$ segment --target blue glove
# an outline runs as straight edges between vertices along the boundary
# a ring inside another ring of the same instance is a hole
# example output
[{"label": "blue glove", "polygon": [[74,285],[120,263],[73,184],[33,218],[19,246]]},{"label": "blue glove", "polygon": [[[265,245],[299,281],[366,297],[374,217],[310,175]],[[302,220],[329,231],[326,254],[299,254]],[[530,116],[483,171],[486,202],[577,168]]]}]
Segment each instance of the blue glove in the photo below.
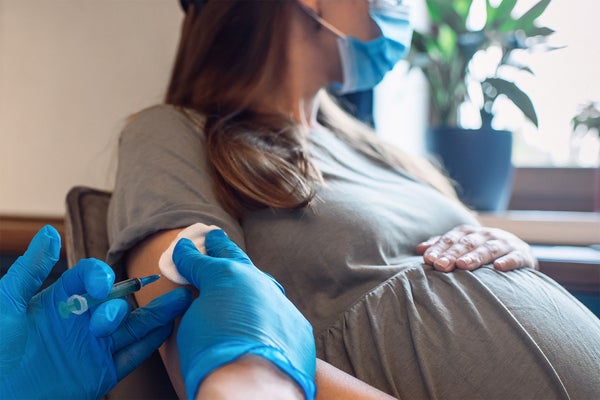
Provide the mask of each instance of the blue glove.
[{"label": "blue glove", "polygon": [[130,314],[128,304],[122,299],[111,300],[81,315],[70,315],[67,319],[60,318],[57,305],[71,295],[87,292],[95,298],[105,298],[114,282],[114,274],[108,265],[96,259],[84,259],[63,274],[53,285],[34,295],[59,258],[60,236],[54,228],[46,226],[36,234],[24,255],[19,257],[0,281],[0,399],[25,398],[81,398],[95,399],[104,395],[119,381],[146,359],[172,333],[172,319],[184,312],[192,300],[191,292],[183,288],[171,292],[157,299],[144,308],[137,309]]},{"label": "blue glove", "polygon": [[242,250],[229,240],[222,230],[213,230],[206,235],[205,244],[208,256],[201,254],[189,239],[181,239],[174,248],[173,260],[181,274],[199,289],[200,293],[183,317],[177,335],[181,366],[188,398],[194,397],[202,380],[214,370],[243,356],[250,354],[260,356],[270,361],[294,380],[303,390],[307,399],[313,399],[315,394],[316,351],[311,325],[286,297],[282,287],[271,277],[257,269]]}]

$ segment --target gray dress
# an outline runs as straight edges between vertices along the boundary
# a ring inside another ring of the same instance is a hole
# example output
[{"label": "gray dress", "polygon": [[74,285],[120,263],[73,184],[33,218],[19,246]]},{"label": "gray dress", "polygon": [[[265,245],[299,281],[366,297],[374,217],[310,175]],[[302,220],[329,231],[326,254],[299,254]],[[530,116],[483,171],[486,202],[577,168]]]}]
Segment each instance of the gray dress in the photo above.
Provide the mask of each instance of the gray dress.
[{"label": "gray dress", "polygon": [[221,226],[248,254],[255,264],[275,277],[285,288],[288,296],[312,323],[319,357],[365,381],[397,397],[407,399],[423,398],[458,399],[600,398],[600,321],[560,286],[542,274],[530,269],[501,273],[488,266],[469,272],[440,273],[425,265],[413,254],[416,244],[432,236],[442,234],[460,224],[478,224],[471,215],[439,193],[402,172],[360,154],[324,128],[310,133],[310,153],[326,180],[311,205],[299,210],[261,210],[236,221],[216,201],[209,174],[202,133],[180,113],[169,106],[157,106],[141,112],[121,135],[117,181],[109,211],[110,263],[119,263],[126,252],[150,234],[160,230],[189,226],[197,222]]}]

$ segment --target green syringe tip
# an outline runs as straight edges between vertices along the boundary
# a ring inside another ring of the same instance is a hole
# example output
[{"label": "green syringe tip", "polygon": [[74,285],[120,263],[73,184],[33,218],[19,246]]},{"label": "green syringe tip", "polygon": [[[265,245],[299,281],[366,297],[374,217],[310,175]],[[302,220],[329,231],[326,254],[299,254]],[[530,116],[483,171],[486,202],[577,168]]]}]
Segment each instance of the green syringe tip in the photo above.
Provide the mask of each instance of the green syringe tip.
[{"label": "green syringe tip", "polygon": [[158,275],[153,275],[141,278],[140,279],[142,287],[153,282],[157,281],[160,277],[160,275],[156,274]]}]

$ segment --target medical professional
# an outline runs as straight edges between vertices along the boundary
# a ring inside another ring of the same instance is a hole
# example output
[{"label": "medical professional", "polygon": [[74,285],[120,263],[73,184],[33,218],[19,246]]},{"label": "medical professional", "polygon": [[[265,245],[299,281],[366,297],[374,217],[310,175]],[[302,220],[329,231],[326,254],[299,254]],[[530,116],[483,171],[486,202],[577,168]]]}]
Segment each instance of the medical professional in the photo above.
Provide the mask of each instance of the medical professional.
[{"label": "medical professional", "polygon": [[[37,233],[24,255],[18,259],[0,281],[1,338],[0,345],[0,395],[2,399],[25,398],[99,398],[147,358],[170,335],[174,318],[182,314],[192,302],[192,293],[186,288],[176,289],[131,312],[125,300],[115,299],[103,303],[90,313],[62,319],[56,306],[73,294],[87,292],[95,298],[105,298],[114,281],[114,273],[108,265],[96,259],[84,259],[67,271],[51,286],[34,295],[57,261],[60,249],[60,236],[52,226],[46,226]],[[203,292],[186,312],[177,339],[182,350],[181,365],[190,397],[209,398],[228,395],[233,398],[247,392],[276,395],[280,398],[312,398],[314,394],[315,351],[311,326],[288,300],[279,284],[253,266],[245,254],[220,231],[213,231],[206,238],[207,251],[218,258],[202,255],[191,242],[184,239],[176,246],[173,257],[181,273]]]}]

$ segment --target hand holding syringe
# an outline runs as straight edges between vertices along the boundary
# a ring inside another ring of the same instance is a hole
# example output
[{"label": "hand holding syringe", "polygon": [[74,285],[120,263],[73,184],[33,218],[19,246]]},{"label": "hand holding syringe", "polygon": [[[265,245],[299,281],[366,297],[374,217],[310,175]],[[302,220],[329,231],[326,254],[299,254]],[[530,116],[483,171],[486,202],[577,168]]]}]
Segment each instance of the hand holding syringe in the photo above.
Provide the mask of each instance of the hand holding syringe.
[{"label": "hand holding syringe", "polygon": [[84,298],[84,293],[90,294],[88,306],[97,305],[95,297],[105,298],[111,293],[109,298],[124,295],[156,278],[125,284],[130,289],[123,291],[123,283],[114,286],[115,276],[111,266],[92,257],[80,260],[44,289],[38,290],[60,257],[61,240],[59,232],[51,226],[45,226],[34,237],[26,252],[13,263],[0,281],[0,399],[24,398],[91,399],[101,398],[121,380],[146,360],[172,332],[174,318],[183,314],[192,302],[192,293],[186,288],[177,288],[153,300],[144,306],[131,310],[126,301],[114,298],[82,314],[63,319],[59,312],[60,303],[70,317],[70,306],[66,306],[68,298],[75,293]]},{"label": "hand holding syringe", "polygon": [[151,275],[151,276],[140,278],[133,278],[114,284],[106,297],[101,299],[97,299],[86,293],[81,295],[75,294],[71,296],[65,301],[59,304],[59,313],[62,318],[67,318],[71,313],[79,315],[82,314],[89,309],[112,299],[121,298],[140,290],[142,287],[154,282],[160,278],[160,275]]}]

